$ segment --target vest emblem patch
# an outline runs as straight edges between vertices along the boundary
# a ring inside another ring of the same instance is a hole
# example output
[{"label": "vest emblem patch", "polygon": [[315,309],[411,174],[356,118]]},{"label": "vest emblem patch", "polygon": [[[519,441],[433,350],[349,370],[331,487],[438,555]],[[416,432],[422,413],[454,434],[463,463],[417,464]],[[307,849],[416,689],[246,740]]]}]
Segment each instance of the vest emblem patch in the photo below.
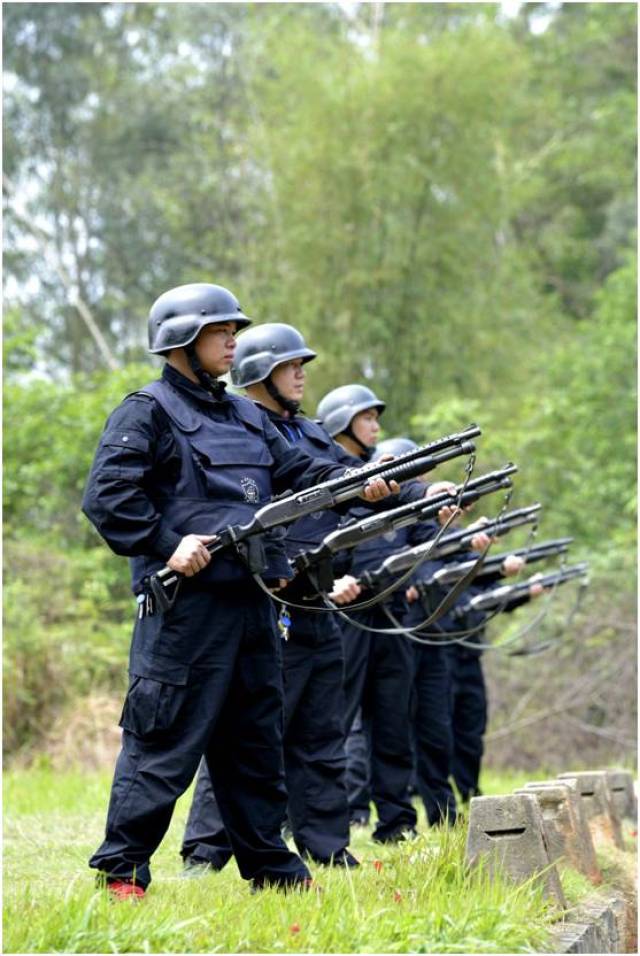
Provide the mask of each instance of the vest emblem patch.
[{"label": "vest emblem patch", "polygon": [[241,487],[246,501],[250,503],[257,503],[260,499],[260,492],[256,481],[252,478],[244,475],[240,480]]}]

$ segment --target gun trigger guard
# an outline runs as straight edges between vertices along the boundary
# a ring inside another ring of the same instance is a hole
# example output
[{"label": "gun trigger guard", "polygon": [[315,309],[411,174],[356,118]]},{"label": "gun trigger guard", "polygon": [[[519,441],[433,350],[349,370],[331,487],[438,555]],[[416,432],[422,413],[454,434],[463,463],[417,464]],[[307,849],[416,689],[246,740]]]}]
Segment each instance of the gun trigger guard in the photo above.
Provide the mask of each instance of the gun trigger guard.
[{"label": "gun trigger guard", "polygon": [[333,587],[334,575],[332,562],[330,557],[325,557],[319,561],[314,569],[312,582],[318,589],[320,593],[327,593],[331,591]]},{"label": "gun trigger guard", "polygon": [[246,566],[252,575],[256,574],[261,575],[266,571],[267,565],[265,550],[263,542],[259,536],[251,536],[243,542],[234,541],[234,548],[240,558]]}]

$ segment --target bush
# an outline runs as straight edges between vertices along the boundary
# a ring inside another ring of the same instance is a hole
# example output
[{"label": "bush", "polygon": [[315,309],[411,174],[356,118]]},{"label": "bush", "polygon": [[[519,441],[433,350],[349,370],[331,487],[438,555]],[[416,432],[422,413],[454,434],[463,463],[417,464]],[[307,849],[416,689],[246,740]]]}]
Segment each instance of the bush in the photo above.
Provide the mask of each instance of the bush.
[{"label": "bush", "polygon": [[38,744],[68,700],[98,688],[120,690],[126,685],[127,650],[130,637],[133,600],[129,588],[125,564],[101,546],[81,551],[45,551],[39,541],[9,542],[5,548],[5,663],[3,680],[5,752],[9,755]]}]

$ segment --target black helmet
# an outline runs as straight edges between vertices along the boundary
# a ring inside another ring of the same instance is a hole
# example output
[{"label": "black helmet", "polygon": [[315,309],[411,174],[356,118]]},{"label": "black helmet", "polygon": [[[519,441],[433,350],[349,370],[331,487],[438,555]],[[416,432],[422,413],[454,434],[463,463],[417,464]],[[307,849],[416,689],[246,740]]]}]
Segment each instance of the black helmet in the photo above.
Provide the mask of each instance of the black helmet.
[{"label": "black helmet", "polygon": [[417,443],[410,439],[405,437],[395,437],[381,441],[376,447],[372,455],[372,461],[377,460],[384,455],[389,455],[398,456],[414,450],[418,447]]},{"label": "black helmet", "polygon": [[236,298],[230,291],[218,285],[203,283],[194,283],[176,287],[162,294],[155,302],[150,310],[148,323],[149,351],[156,354],[161,354],[175,348],[187,346],[194,342],[202,328],[208,325],[234,321],[240,329],[249,325],[252,321],[244,315]]},{"label": "black helmet", "polygon": [[335,388],[322,398],[317,408],[316,416],[329,434],[333,437],[347,430],[352,420],[358,413],[368,409],[374,408],[378,409],[380,414],[385,410],[386,404],[377,398],[373,391],[365,386],[353,384]]},{"label": "black helmet", "polygon": [[317,354],[308,348],[302,335],[292,326],[281,323],[266,323],[254,327],[238,337],[233,366],[231,370],[231,380],[235,386],[244,387],[266,380],[276,366],[284,362],[299,358],[306,362],[311,361]]}]

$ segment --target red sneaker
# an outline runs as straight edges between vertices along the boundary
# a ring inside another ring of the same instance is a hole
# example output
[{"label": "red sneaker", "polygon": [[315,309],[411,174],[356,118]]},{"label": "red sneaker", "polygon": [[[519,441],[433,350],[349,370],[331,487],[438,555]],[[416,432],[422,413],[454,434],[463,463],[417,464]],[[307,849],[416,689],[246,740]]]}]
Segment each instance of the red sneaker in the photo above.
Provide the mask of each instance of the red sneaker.
[{"label": "red sneaker", "polygon": [[107,890],[112,898],[117,900],[134,899],[132,900],[142,899],[145,895],[145,889],[141,886],[134,883],[128,880],[115,880],[107,882]]}]

